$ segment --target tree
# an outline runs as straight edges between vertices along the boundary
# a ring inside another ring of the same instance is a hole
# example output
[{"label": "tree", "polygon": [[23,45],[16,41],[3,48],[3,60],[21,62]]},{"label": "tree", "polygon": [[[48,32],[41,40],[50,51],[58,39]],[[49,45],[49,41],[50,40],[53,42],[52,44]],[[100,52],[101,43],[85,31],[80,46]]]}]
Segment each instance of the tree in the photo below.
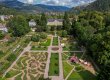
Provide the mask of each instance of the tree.
[{"label": "tree", "polygon": [[20,15],[18,15],[11,20],[9,22],[7,25],[9,26],[10,30],[11,31],[12,31],[13,36],[19,37],[23,35],[24,35],[30,31],[30,28],[27,21],[26,22],[26,18]]},{"label": "tree", "polygon": [[0,31],[0,39],[3,39],[4,35],[2,31]]},{"label": "tree", "polygon": [[107,66],[103,66],[103,68],[100,72],[98,76],[98,80],[110,80],[110,64],[105,65]]},{"label": "tree", "polygon": [[68,34],[71,30],[71,25],[68,14],[69,13],[65,12],[63,23],[63,29],[66,30],[67,30]]},{"label": "tree", "polygon": [[67,31],[63,30],[62,33],[62,37],[66,37],[67,35]]},{"label": "tree", "polygon": [[32,36],[31,40],[35,42],[39,42],[40,40],[40,36],[38,35],[34,35],[36,36]]},{"label": "tree", "polygon": [[45,33],[41,33],[40,36],[40,38],[45,39],[47,38],[47,34]]},{"label": "tree", "polygon": [[47,29],[47,19],[44,13],[42,13],[40,21],[40,24],[42,31],[47,31],[48,27]]}]

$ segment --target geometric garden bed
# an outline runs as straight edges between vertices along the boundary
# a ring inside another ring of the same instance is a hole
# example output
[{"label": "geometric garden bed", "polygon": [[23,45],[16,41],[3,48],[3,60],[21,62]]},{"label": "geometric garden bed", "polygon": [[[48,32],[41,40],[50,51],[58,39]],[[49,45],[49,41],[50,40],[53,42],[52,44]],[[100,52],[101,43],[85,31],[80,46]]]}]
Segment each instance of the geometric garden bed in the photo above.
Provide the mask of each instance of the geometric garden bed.
[{"label": "geometric garden bed", "polygon": [[42,80],[44,75],[45,68],[47,59],[47,55],[49,54],[41,52],[33,53],[28,53],[28,52],[24,54],[18,61],[10,71],[6,74],[6,78],[9,80]]}]

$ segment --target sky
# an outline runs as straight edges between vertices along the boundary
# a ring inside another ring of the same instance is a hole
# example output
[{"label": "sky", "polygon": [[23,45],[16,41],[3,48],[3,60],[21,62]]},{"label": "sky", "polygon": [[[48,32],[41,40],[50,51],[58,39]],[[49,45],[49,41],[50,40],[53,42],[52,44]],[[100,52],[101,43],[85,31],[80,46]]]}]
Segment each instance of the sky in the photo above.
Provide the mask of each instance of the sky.
[{"label": "sky", "polygon": [[94,1],[96,0],[19,0],[19,1],[31,4],[43,4],[57,6],[63,6],[72,7],[81,5],[89,3]]}]

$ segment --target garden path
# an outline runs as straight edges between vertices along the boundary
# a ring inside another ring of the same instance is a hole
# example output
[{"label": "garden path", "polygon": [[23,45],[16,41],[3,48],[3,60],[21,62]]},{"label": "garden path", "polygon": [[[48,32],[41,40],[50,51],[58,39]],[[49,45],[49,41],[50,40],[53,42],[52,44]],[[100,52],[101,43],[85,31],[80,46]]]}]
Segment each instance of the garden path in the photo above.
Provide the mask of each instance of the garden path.
[{"label": "garden path", "polygon": [[53,40],[53,36],[52,35],[51,43],[49,47],[48,48],[48,58],[46,64],[45,73],[44,74],[44,78],[48,78],[49,67],[50,63],[51,53],[51,49]]},{"label": "garden path", "polygon": [[72,70],[70,72],[65,79],[66,80],[67,80],[72,73],[75,69],[75,65]]}]

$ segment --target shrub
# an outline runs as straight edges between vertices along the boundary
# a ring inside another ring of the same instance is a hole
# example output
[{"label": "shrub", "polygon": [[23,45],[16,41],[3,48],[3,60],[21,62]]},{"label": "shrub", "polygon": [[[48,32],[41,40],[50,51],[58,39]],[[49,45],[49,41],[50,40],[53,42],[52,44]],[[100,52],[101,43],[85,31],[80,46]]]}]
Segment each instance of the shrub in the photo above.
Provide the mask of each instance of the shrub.
[{"label": "shrub", "polygon": [[0,56],[4,54],[3,51],[0,50]]},{"label": "shrub", "polygon": [[47,38],[47,34],[43,33],[41,35],[40,33],[40,38],[45,39]]},{"label": "shrub", "polygon": [[67,35],[67,31],[63,30],[65,31],[62,31],[62,37],[66,37]]},{"label": "shrub", "polygon": [[32,36],[31,39],[31,40],[35,42],[39,42],[40,40],[40,36],[38,35],[34,35],[36,36]]}]

